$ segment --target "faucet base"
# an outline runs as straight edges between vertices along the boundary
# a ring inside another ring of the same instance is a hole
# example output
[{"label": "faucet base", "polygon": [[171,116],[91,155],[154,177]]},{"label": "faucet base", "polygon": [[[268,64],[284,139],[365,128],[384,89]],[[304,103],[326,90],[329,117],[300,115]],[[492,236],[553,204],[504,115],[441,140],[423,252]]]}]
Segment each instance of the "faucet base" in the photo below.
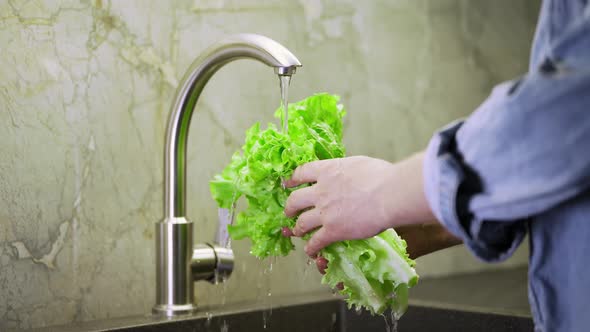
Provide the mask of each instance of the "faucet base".
[{"label": "faucet base", "polygon": [[170,317],[174,316],[191,314],[197,311],[197,306],[193,304],[177,305],[167,305],[162,304],[156,305],[152,308],[152,313],[156,315],[164,315]]},{"label": "faucet base", "polygon": [[193,223],[183,218],[170,218],[156,224],[156,302],[153,311],[163,313],[170,316],[194,311],[195,307],[194,302],[193,279],[191,273],[191,264],[193,245]]}]

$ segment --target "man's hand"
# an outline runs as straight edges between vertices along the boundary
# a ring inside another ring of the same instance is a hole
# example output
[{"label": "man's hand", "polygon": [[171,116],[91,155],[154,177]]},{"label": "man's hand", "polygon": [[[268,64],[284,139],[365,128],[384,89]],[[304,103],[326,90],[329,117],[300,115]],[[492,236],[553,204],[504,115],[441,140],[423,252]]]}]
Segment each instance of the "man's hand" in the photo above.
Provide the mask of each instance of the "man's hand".
[{"label": "man's hand", "polygon": [[[415,259],[424,255],[440,250],[461,244],[461,240],[450,233],[442,226],[436,222],[428,224],[405,226],[397,228],[396,231],[407,243],[407,250],[411,259]],[[315,262],[318,269],[321,274],[325,274],[325,270],[329,262],[322,256],[316,258]],[[343,285],[341,283],[337,285],[337,289],[342,289]]]},{"label": "man's hand", "polygon": [[285,182],[286,187],[293,187],[306,183],[314,185],[294,191],[287,200],[285,214],[290,217],[300,214],[297,223],[292,232],[295,236],[301,236],[317,229],[306,245],[306,253],[313,257],[324,247],[337,241],[366,238],[373,236],[388,228],[420,224],[434,219],[423,192],[422,171],[422,155],[419,154],[397,164],[393,164],[379,159],[358,156],[345,158],[316,161],[301,166],[296,169],[291,179]]}]

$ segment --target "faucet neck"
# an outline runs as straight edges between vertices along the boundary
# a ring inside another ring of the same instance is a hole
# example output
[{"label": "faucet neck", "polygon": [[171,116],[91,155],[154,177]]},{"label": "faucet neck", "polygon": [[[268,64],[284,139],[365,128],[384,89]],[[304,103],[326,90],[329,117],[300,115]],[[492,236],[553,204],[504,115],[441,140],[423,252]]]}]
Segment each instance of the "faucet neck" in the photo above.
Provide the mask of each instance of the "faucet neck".
[{"label": "faucet neck", "polygon": [[200,57],[193,62],[177,89],[175,100],[170,113],[167,126],[165,147],[164,168],[165,175],[164,180],[165,189],[164,206],[165,221],[186,217],[186,183],[187,143],[190,124],[195,106],[204,87],[215,72],[228,63],[241,58],[248,58],[256,60],[275,68],[275,72],[280,75],[291,75],[295,73],[295,68],[301,66],[299,60],[288,50],[278,43],[266,37],[252,34],[239,34],[231,37],[211,47]]}]

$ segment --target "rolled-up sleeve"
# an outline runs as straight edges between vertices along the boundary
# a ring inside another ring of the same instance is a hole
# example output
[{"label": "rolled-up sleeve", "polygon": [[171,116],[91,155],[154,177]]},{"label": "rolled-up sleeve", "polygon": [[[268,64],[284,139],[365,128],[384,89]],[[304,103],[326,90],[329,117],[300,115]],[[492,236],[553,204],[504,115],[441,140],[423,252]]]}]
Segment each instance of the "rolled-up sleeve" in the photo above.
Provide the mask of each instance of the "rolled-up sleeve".
[{"label": "rolled-up sleeve", "polygon": [[590,70],[586,68],[560,68],[559,64],[551,64],[518,80],[504,83],[496,87],[488,99],[467,119],[451,124],[434,135],[425,153],[424,166],[425,191],[430,207],[441,223],[451,232],[462,239],[475,255],[485,261],[500,261],[510,256],[519,245],[526,233],[528,221],[534,222],[535,216],[587,190],[590,186]]}]

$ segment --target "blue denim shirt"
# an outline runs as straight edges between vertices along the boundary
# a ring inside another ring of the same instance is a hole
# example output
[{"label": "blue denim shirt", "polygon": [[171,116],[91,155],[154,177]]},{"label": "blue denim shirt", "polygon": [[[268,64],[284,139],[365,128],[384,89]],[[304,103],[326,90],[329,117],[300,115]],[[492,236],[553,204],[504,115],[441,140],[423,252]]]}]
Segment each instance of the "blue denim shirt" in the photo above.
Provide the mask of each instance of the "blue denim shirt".
[{"label": "blue denim shirt", "polygon": [[451,124],[433,136],[425,154],[424,173],[426,194],[430,205],[438,219],[454,234],[462,239],[471,252],[484,261],[494,262],[509,258],[528,233],[530,238],[529,281],[529,299],[537,331],[590,331],[590,7],[585,0],[547,0],[543,2],[532,51],[528,73],[520,78],[497,86],[486,101],[467,119]]}]

